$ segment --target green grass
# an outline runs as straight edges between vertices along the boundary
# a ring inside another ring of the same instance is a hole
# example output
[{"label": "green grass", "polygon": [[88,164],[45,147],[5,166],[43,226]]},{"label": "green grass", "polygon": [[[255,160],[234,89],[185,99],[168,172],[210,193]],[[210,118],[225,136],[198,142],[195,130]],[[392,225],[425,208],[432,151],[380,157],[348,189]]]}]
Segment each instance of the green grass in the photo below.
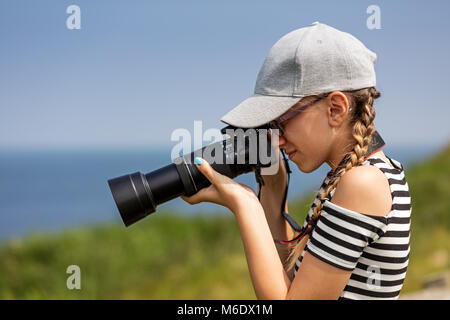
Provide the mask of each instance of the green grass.
[{"label": "green grass", "polygon": [[[254,298],[246,265],[245,258],[237,226],[231,213],[227,216],[205,216],[185,217],[167,212],[160,212],[129,228],[118,225],[111,225],[81,228],[50,235],[32,235],[23,240],[10,241],[0,249],[0,299],[16,298],[27,299],[136,299],[142,298],[155,299],[199,299]],[[81,268],[81,290],[67,290],[66,285],[66,268],[73,263]]]},{"label": "green grass", "polygon": [[450,269],[450,143],[440,152],[431,158],[415,165],[407,170],[406,175],[412,200],[411,235],[411,248],[409,265],[402,293],[414,291],[420,289],[425,276]]},{"label": "green grass", "polygon": [[[169,212],[159,212],[128,228],[120,224],[112,224],[80,227],[55,233],[32,234],[22,239],[11,240],[0,245],[0,299],[255,299],[238,228],[232,214],[185,216]],[[441,153],[408,169],[406,175],[412,197],[412,225],[410,262],[404,287],[402,293],[414,291],[420,288],[423,278],[428,274],[450,269],[450,200],[450,149],[448,145]],[[289,212],[301,223],[314,198],[313,193],[289,205]],[[68,265],[78,265],[81,269],[81,290],[68,290],[66,285]]]}]

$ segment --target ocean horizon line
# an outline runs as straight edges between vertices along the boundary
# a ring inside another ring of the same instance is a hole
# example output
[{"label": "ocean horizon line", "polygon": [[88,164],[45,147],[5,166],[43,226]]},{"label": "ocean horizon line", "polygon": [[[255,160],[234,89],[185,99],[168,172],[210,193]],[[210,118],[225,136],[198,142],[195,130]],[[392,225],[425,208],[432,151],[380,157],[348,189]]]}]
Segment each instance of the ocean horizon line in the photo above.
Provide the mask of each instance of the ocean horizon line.
[{"label": "ocean horizon line", "polygon": [[[132,152],[157,151],[169,151],[179,143],[178,141],[172,145],[153,144],[145,145],[119,145],[115,146],[109,145],[84,145],[62,146],[37,146],[15,145],[0,145],[0,152],[116,152],[121,151]],[[386,143],[385,148],[391,149],[395,149],[399,148],[404,149],[411,149],[415,148],[422,149],[424,148],[429,149],[439,149],[444,147],[450,143],[450,138],[449,140],[430,143],[429,142],[409,143],[398,142],[394,143]],[[209,145],[209,143],[201,145],[204,146]],[[190,149],[194,152],[193,148]]]}]

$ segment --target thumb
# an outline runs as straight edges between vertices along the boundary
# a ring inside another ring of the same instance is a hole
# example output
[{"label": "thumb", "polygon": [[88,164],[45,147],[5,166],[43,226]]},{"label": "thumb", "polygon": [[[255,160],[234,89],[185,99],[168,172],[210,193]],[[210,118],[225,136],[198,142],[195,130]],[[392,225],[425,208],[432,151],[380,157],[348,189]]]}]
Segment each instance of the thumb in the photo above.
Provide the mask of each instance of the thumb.
[{"label": "thumb", "polygon": [[194,162],[198,170],[213,184],[215,183],[217,173],[205,159],[198,157],[194,157]]}]

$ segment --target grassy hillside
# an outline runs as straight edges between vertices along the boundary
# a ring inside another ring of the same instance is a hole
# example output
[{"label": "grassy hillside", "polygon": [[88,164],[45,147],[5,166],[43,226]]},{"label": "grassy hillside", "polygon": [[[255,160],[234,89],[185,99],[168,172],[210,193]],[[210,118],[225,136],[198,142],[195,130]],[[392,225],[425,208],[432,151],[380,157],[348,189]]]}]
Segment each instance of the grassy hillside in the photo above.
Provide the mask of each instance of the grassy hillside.
[{"label": "grassy hillside", "polygon": [[[209,217],[201,216],[188,218],[165,212],[160,212],[127,229],[121,225],[113,225],[82,228],[51,235],[33,235],[22,241],[10,242],[0,249],[0,299],[11,298],[37,299],[41,298],[126,299],[140,298],[157,299],[199,299],[254,298],[252,290],[237,226],[232,216]],[[75,264],[81,268],[81,290],[68,290],[66,286],[66,267]]]},{"label": "grassy hillside", "polygon": [[[115,224],[84,227],[51,234],[35,234],[20,240],[9,241],[0,247],[0,299],[134,299],[255,299],[237,226],[231,213],[212,216],[201,215],[188,217],[168,212],[159,212],[128,228]],[[413,201],[413,207],[410,263],[403,293],[419,289],[424,276],[430,273],[450,269],[449,257],[450,249],[450,146],[425,162],[412,166],[406,173]],[[78,265],[81,269],[81,290],[68,290],[66,286],[67,277],[66,270],[69,265]],[[314,196],[312,194],[290,205],[289,210],[299,222],[304,217]]]},{"label": "grassy hillside", "polygon": [[439,273],[445,270],[450,270],[450,143],[440,152],[431,158],[408,169],[406,175],[409,186],[412,199],[411,249],[409,266],[403,289],[404,293],[418,290],[425,276],[430,274]]}]

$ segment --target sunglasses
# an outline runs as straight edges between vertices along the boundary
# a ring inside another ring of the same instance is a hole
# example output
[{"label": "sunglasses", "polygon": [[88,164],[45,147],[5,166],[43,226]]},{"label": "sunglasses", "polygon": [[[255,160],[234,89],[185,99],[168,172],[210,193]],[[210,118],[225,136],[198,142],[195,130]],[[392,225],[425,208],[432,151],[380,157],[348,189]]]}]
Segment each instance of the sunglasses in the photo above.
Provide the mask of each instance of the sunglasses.
[{"label": "sunglasses", "polygon": [[304,105],[297,109],[287,113],[274,120],[269,123],[270,128],[273,129],[278,129],[279,131],[279,136],[283,136],[285,132],[284,128],[282,124],[284,122],[294,117],[303,111],[307,108],[313,105],[319,101],[327,97],[328,96],[320,96],[305,105]]}]

